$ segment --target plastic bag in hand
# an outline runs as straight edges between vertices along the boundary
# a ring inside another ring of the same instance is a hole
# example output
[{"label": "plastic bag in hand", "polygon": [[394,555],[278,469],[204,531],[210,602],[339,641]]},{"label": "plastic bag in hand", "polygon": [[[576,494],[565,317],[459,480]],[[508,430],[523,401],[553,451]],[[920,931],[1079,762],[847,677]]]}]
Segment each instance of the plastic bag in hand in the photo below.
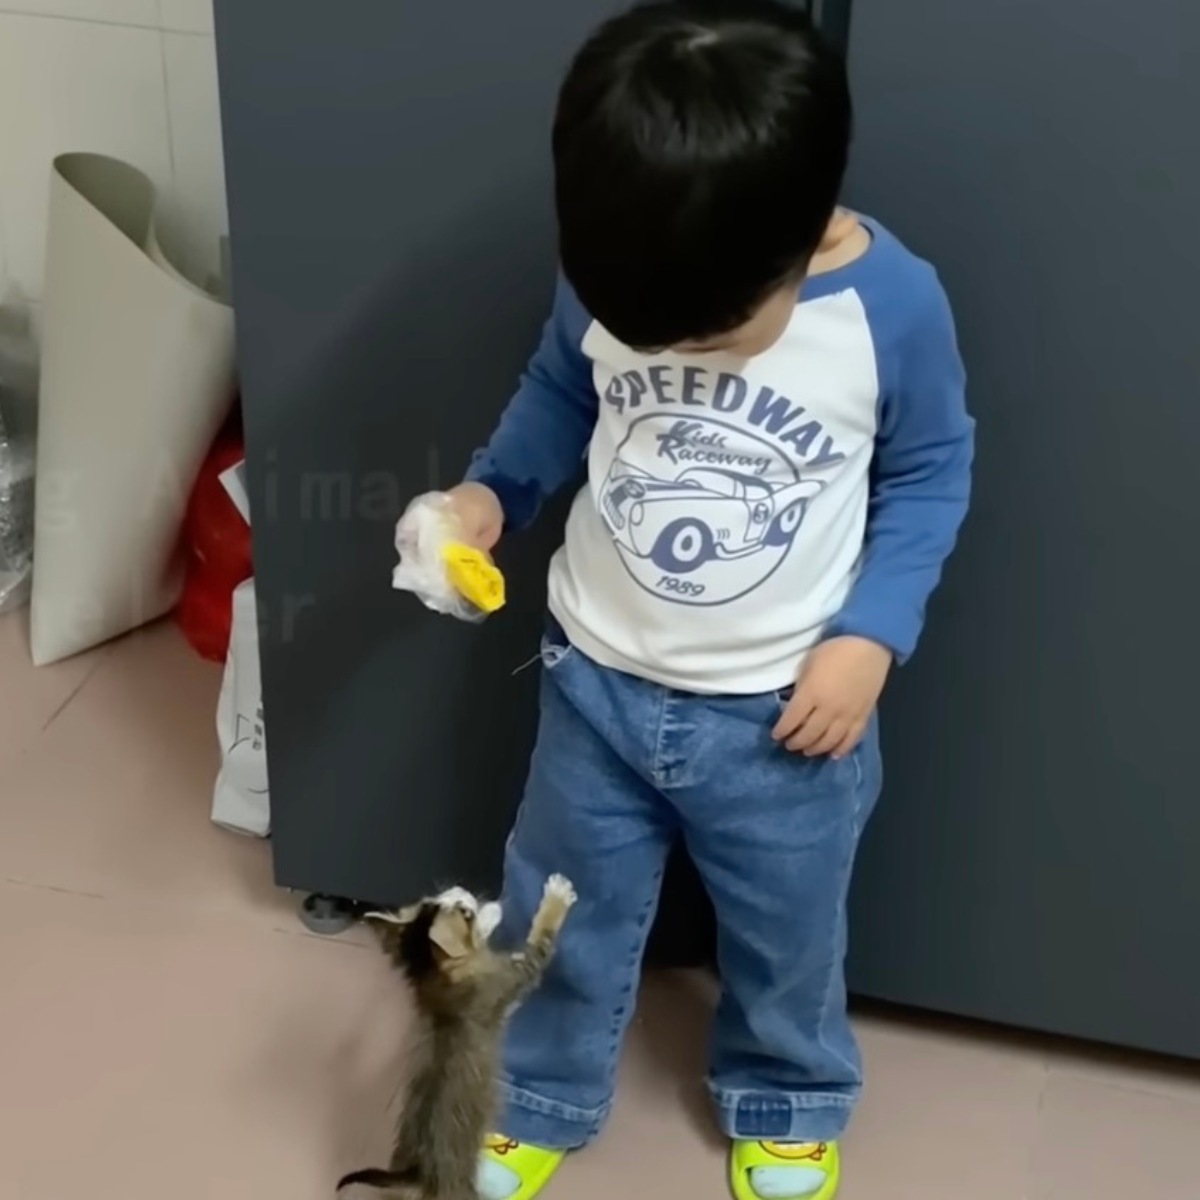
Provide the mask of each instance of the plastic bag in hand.
[{"label": "plastic bag in hand", "polygon": [[397,525],[396,546],[400,561],[392,576],[395,589],[412,592],[431,610],[476,623],[505,603],[503,577],[487,555],[466,543],[450,499],[445,493],[430,493],[413,500]]}]

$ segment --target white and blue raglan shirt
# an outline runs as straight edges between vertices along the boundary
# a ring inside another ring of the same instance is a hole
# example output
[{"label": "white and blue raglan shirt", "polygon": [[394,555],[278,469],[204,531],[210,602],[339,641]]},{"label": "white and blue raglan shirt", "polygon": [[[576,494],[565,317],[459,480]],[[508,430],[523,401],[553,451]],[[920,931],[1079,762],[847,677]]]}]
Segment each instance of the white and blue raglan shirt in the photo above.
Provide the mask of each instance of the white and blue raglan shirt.
[{"label": "white and blue raglan shirt", "polygon": [[511,529],[530,523],[545,498],[574,479],[586,453],[588,482],[574,501],[562,546],[550,565],[549,607],[574,646],[602,665],[692,693],[749,694],[792,684],[808,651],[825,638],[848,634],[873,639],[904,661],[916,646],[926,607],[968,506],[974,425],[965,408],[963,368],[947,299],[933,269],[872,220],[864,222],[873,238],[864,256],[842,268],[806,279],[787,330],[773,347],[750,360],[723,353],[640,353],[619,342],[585,312],[566,281],[561,281],[542,343],[488,446],[477,454],[468,476],[496,491]]}]

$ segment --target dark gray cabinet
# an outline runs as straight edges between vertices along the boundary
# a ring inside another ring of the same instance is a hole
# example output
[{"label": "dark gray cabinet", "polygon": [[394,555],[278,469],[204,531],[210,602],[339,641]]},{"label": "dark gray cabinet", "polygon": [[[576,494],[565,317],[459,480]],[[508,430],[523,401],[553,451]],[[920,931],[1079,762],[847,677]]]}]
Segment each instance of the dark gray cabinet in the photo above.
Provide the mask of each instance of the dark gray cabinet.
[{"label": "dark gray cabinet", "polygon": [[1114,0],[1073,0],[1048,6],[1027,0],[855,0],[850,50],[861,118],[850,195],[938,263],[956,307],[979,431],[976,501],[960,553],[951,566],[920,655],[896,679],[885,708],[887,791],[864,851],[856,896],[852,983],[860,992],[910,1004],[1200,1057],[1200,874],[1200,785],[1195,767],[1200,667],[1200,503],[1194,486],[1200,453],[1200,169],[1190,115],[1200,112],[1200,10],[1185,0],[1147,0],[1135,10]]},{"label": "dark gray cabinet", "polygon": [[555,87],[572,49],[610,4],[526,0],[505,6],[458,0],[411,4],[385,0],[217,0],[216,13],[231,215],[232,249],[263,635],[262,646],[277,878],[285,886],[372,901],[398,901],[446,880],[494,884],[531,744],[537,671],[513,675],[538,649],[547,554],[557,535],[555,519],[505,547],[503,564],[513,579],[511,606],[479,629],[434,616],[391,590],[392,528],[404,501],[419,491],[455,483],[512,390],[550,304],[554,265],[547,141]]},{"label": "dark gray cabinet", "polygon": [[[849,42],[861,123],[849,195],[938,263],[957,308],[980,428],[977,504],[918,660],[895,679],[884,722],[889,786],[864,852],[855,905],[854,987],[884,999],[1200,1056],[1200,972],[1189,937],[1200,922],[1200,791],[1191,768],[1200,642],[1193,613],[1200,540],[1190,472],[1198,454],[1200,175],[1188,123],[1200,108],[1200,14],[1184,0],[1146,0],[1134,18],[1114,1],[858,0],[822,0],[817,9]],[[573,46],[614,5],[607,0],[403,3],[391,0],[217,0],[217,26],[256,545],[278,881],[298,889],[387,902],[449,880],[493,884],[531,743],[536,672],[513,673],[537,651],[545,560],[558,534],[554,519],[504,548],[512,607],[477,629],[432,616],[390,591],[392,522],[411,493],[453,481],[510,392],[548,304],[553,266],[547,138],[554,86]],[[670,890],[666,948],[687,955],[697,896],[687,876]]]}]

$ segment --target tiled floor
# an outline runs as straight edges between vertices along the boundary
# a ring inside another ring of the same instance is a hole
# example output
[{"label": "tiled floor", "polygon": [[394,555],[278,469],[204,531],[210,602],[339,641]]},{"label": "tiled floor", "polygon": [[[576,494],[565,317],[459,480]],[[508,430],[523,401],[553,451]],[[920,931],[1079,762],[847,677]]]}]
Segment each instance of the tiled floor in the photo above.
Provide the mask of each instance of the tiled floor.
[{"label": "tiled floor", "polygon": [[[322,941],[302,933],[289,899],[271,887],[267,847],[219,832],[206,821],[214,762],[212,721],[219,674],[191,657],[167,625],[63,665],[38,672],[28,665],[21,618],[0,618],[0,1197],[24,1200],[267,1200],[325,1200],[337,1175],[387,1143],[386,1109],[397,1082],[405,1019],[404,1002],[377,955],[352,940]],[[1130,1200],[1194,1200],[1200,1192],[1200,1072],[1111,1053],[872,1015],[859,1019],[872,1083],[848,1145],[846,1200]],[[717,1200],[724,1196],[722,1149],[707,1120],[701,1084],[707,985],[691,975],[651,979],[627,1055],[616,1116],[601,1143],[572,1161],[549,1195],[585,1200],[662,1195]]]}]

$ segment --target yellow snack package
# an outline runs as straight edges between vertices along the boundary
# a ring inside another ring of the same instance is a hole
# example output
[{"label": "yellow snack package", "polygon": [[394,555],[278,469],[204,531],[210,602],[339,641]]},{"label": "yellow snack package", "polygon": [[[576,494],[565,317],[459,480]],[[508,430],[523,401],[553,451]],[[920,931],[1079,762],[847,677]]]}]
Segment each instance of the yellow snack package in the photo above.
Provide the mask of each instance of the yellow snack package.
[{"label": "yellow snack package", "polygon": [[488,614],[496,612],[504,606],[506,598],[504,577],[500,571],[483,551],[462,543],[448,542],[441,547],[441,554],[450,580],[456,590],[467,600],[481,611]]}]

